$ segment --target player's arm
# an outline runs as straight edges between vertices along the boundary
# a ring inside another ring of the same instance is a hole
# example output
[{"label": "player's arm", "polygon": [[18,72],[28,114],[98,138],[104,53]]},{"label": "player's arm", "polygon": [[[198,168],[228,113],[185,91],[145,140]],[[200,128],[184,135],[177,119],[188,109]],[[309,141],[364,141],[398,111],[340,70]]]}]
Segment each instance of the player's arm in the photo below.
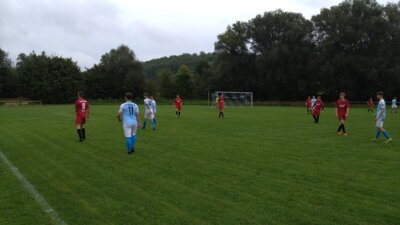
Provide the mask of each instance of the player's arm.
[{"label": "player's arm", "polygon": [[87,119],[89,119],[90,114],[90,110],[89,103],[87,103],[87,107],[86,114]]},{"label": "player's arm", "polygon": [[120,123],[122,120],[122,113],[123,107],[121,106],[117,114],[117,119]]}]

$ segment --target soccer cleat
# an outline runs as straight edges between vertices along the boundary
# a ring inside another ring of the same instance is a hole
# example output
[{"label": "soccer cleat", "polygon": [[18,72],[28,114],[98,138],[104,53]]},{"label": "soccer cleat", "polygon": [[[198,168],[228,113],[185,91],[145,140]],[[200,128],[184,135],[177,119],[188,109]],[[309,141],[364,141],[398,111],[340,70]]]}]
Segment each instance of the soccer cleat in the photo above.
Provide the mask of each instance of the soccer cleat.
[{"label": "soccer cleat", "polygon": [[347,136],[348,136],[348,133],[345,133],[342,135]]},{"label": "soccer cleat", "polygon": [[340,136],[341,136],[342,133],[341,132],[337,132],[337,135]]},{"label": "soccer cleat", "polygon": [[386,145],[388,143],[390,143],[394,140],[391,138],[385,141]]}]

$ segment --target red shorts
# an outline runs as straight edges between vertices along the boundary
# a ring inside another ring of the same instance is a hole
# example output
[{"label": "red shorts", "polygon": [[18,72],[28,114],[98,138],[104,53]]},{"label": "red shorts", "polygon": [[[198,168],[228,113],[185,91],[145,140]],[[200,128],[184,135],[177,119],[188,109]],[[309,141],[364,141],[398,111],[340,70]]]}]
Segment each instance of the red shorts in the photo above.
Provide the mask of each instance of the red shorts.
[{"label": "red shorts", "polygon": [[347,119],[346,115],[338,115],[338,119],[341,120],[346,120]]},{"label": "red shorts", "polygon": [[224,106],[218,106],[219,110],[222,111],[224,110]]},{"label": "red shorts", "polygon": [[315,116],[320,116],[321,112],[322,111],[313,111],[312,115]]},{"label": "red shorts", "polygon": [[182,107],[180,106],[176,106],[176,110],[179,111],[181,111]]},{"label": "red shorts", "polygon": [[78,115],[80,114],[76,115],[76,124],[78,124],[82,125],[86,123],[86,116],[84,115]]}]

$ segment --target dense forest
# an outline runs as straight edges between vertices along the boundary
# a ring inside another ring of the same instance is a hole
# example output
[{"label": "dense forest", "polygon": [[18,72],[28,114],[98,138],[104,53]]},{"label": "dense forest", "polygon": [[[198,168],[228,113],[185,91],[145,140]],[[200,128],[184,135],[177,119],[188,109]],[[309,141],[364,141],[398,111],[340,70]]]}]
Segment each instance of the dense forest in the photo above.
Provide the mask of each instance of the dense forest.
[{"label": "dense forest", "polygon": [[119,98],[127,91],[131,91],[138,97],[144,92],[150,92],[160,97],[171,98],[178,92],[185,98],[207,99],[207,92],[215,90],[240,91],[252,91],[256,100],[302,100],[308,95],[323,95],[325,99],[334,99],[340,91],[346,91],[352,100],[364,100],[371,96],[378,90],[382,90],[392,97],[400,92],[400,3],[391,3],[382,5],[373,0],[348,0],[328,9],[323,9],[309,20],[305,18],[301,14],[277,10],[258,15],[248,21],[238,21],[228,26],[226,30],[217,37],[214,52],[166,57],[145,62],[140,62],[133,51],[124,44],[104,54],[99,62],[86,71],[82,71],[73,59],[46,55],[45,51],[40,54],[32,52],[28,55],[21,53],[14,65],[6,52],[0,49],[0,98],[22,97],[40,100],[46,103],[60,103],[71,102],[78,90],[84,90],[90,99],[112,99]]}]

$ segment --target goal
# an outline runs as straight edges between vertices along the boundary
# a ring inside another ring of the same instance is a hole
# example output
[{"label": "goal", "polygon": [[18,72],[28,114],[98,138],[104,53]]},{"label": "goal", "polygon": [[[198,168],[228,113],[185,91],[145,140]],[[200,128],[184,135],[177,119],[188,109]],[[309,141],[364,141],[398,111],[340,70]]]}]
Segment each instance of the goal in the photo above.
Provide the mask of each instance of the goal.
[{"label": "goal", "polygon": [[251,92],[243,92],[223,91],[214,91],[216,92],[209,93],[209,106],[216,106],[217,102],[217,98],[223,94],[226,107],[227,106],[240,106],[253,107],[253,93]]}]

